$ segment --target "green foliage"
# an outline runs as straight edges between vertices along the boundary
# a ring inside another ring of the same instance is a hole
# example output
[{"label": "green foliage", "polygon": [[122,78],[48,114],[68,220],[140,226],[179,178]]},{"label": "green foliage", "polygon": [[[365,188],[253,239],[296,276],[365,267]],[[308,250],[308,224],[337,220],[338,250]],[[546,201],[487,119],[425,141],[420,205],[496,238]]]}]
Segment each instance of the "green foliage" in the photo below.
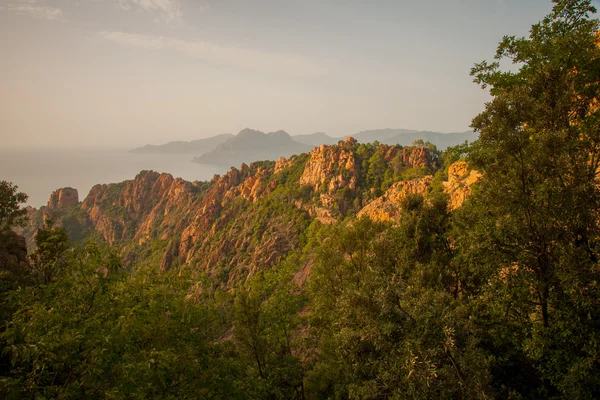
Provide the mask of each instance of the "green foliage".
[{"label": "green foliage", "polygon": [[53,219],[46,219],[46,229],[38,229],[36,236],[35,235],[36,250],[31,256],[32,275],[39,284],[47,285],[52,281],[55,276],[62,273],[67,263],[67,252],[71,246],[66,229],[62,227],[54,227]]},{"label": "green foliage", "polygon": [[4,181],[0,181],[0,234],[4,234],[13,227],[22,225],[26,214],[26,210],[21,208],[21,204],[26,202],[28,197],[25,193],[18,192],[18,186],[14,185],[10,182]]},{"label": "green foliage", "polygon": [[158,274],[151,270],[141,269],[130,275],[121,271],[119,258],[111,251],[92,244],[71,254],[63,274],[47,285],[36,289],[25,289],[14,293],[13,302],[20,304],[20,309],[14,315],[3,337],[7,344],[14,365],[10,375],[2,381],[4,398],[157,398],[216,398],[235,397],[234,388],[225,381],[236,374],[227,363],[219,361],[219,347],[213,341],[221,330],[215,313],[208,302],[203,303],[188,274],[184,272]]},{"label": "green foliage", "polygon": [[[440,154],[436,147],[429,142],[415,141],[414,146],[404,147],[399,145],[391,146],[386,145],[362,143],[357,146],[355,153],[357,164],[360,165],[358,182],[359,190],[355,195],[354,200],[347,203],[357,203],[357,205],[348,209],[355,212],[359,211],[363,199],[368,201],[380,196],[395,182],[414,179],[435,173],[439,167],[440,159]],[[416,150],[423,147],[428,150],[428,154],[431,158],[431,168],[406,165],[405,160]]]},{"label": "green foliage", "polygon": [[[600,394],[600,253],[600,191],[596,177],[600,168],[599,90],[600,56],[597,21],[589,18],[591,2],[583,0],[556,0],[552,14],[533,27],[528,38],[506,37],[499,45],[495,62],[478,64],[472,71],[476,82],[491,89],[493,99],[472,124],[481,133],[479,142],[452,147],[440,154],[432,144],[417,142],[412,147],[343,143],[344,150],[354,152],[358,177],[355,188],[339,188],[331,201],[342,222],[328,226],[310,218],[304,209],[317,205],[328,184],[316,191],[298,184],[309,155],[296,156],[279,174],[265,174],[267,194],[251,201],[243,197],[216,206],[210,237],[195,243],[195,254],[217,254],[205,275],[175,260],[169,271],[157,271],[164,254],[177,257],[179,239],[150,233],[151,241],[130,245],[136,222],[118,202],[123,186],[109,186],[103,205],[127,233],[123,249],[93,243],[79,248],[68,241],[67,230],[79,241],[88,236],[85,215],[73,208],[61,215],[64,227],[50,225],[36,236],[37,249],[25,274],[16,274],[19,256],[24,250],[16,235],[3,236],[0,250],[12,258],[2,277],[3,357],[0,361],[0,392],[4,398],[140,398],[367,399],[599,398]],[[401,201],[402,217],[393,224],[353,218],[354,212],[398,181],[435,173],[433,189],[426,197],[410,195]],[[452,163],[466,158],[484,176],[459,210],[450,213],[442,184]],[[12,184],[4,183],[3,214],[5,226],[15,226],[23,214],[18,205],[26,198]],[[414,166],[410,156],[425,149],[432,169]],[[274,168],[273,162],[261,162],[244,169],[245,177]],[[213,184],[197,184],[192,189],[201,200]],[[498,61],[506,57],[519,68],[503,72]],[[121,249],[130,268],[125,270],[116,251]],[[331,174],[347,178],[343,167]]]},{"label": "green foliage", "polygon": [[317,241],[324,244],[314,249],[317,255],[311,279],[312,314],[311,323],[320,356],[307,377],[307,390],[316,398],[323,398],[333,394],[335,398],[435,398],[484,397],[487,391],[486,357],[477,348],[477,339],[473,336],[471,323],[466,317],[469,312],[468,303],[456,296],[457,276],[449,264],[452,255],[446,237],[448,218],[444,202],[427,205],[420,198],[409,198],[405,205],[405,215],[400,226],[394,227],[364,219],[356,221],[351,226],[336,226],[320,230]]},{"label": "green foliage", "polygon": [[0,297],[0,308],[2,308],[3,298],[7,291],[16,287],[20,284],[26,284],[29,280],[29,275],[27,270],[26,249],[25,241],[12,231],[12,229],[22,227],[26,219],[27,209],[21,208],[21,204],[27,200],[27,195],[17,191],[18,187],[7,181],[0,181]]},{"label": "green foliage", "polygon": [[77,205],[66,208],[54,218],[60,218],[61,226],[64,227],[67,232],[70,241],[74,243],[82,244],[89,240],[97,241],[103,239],[95,230],[86,211]]},{"label": "green foliage", "polygon": [[600,301],[596,284],[600,278],[598,267],[600,193],[596,179],[600,164],[598,119],[600,115],[597,104],[600,93],[598,78],[600,51],[597,38],[598,21],[587,17],[594,9],[588,0],[555,1],[553,12],[541,22],[533,26],[528,38],[506,37],[498,47],[496,60],[505,58],[521,65],[517,71],[501,71],[498,62],[478,64],[473,71],[476,82],[491,89],[494,98],[482,113],[473,120],[473,127],[482,132],[469,155],[472,162],[486,176],[467,205],[460,211],[456,229],[461,259],[477,280],[487,283],[477,289],[482,315],[493,327],[485,344],[498,356],[494,367],[495,383],[505,396],[513,393],[535,398],[596,398],[600,392],[600,377],[598,366]]}]

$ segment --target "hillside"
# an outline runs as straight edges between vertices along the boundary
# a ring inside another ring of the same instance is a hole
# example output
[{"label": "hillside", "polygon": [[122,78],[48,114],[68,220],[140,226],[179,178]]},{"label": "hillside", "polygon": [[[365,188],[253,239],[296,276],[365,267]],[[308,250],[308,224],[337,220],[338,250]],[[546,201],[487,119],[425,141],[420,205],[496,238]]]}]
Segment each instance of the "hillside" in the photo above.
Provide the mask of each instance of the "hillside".
[{"label": "hillside", "polygon": [[399,201],[408,193],[427,193],[432,182],[432,177],[441,166],[439,155],[426,147],[377,146],[361,144],[350,138],[336,145],[318,147],[310,152],[278,160],[257,162],[231,169],[226,175],[214,177],[210,182],[189,182],[151,171],[143,171],[132,180],[114,184],[94,186],[86,198],[80,203],[73,188],[59,189],[51,197],[47,206],[38,210],[30,209],[30,226],[21,232],[31,245],[33,235],[45,217],[51,216],[61,225],[65,226],[74,240],[79,241],[98,235],[111,245],[120,245],[125,260],[128,265],[150,260],[160,263],[163,269],[183,264],[202,270],[209,270],[221,283],[231,284],[246,276],[278,263],[291,251],[300,247],[307,228],[314,220],[326,224],[336,223],[356,214],[370,216],[376,220],[393,220],[399,217]]},{"label": "hillside", "polygon": [[140,154],[190,154],[195,155],[204,153],[213,149],[220,144],[235,136],[231,134],[221,134],[207,138],[189,141],[173,141],[160,145],[147,145],[130,150],[131,153]]}]

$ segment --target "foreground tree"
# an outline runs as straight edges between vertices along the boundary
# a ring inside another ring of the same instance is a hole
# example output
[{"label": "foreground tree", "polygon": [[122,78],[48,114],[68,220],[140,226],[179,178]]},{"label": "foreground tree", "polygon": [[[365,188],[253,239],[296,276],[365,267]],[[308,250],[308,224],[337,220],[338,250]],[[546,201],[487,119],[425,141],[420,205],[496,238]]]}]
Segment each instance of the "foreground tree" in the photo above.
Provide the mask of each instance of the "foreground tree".
[{"label": "foreground tree", "polygon": [[160,274],[152,269],[141,269],[131,273],[121,270],[119,257],[113,251],[102,246],[90,244],[69,254],[64,270],[47,284],[14,292],[12,301],[20,306],[2,336],[12,361],[11,371],[0,380],[0,395],[10,399],[35,398],[82,398],[131,399],[239,398],[231,382],[235,376],[226,359],[220,356],[220,346],[215,340],[222,329],[209,302],[194,290],[194,281],[186,271],[174,271]]},{"label": "foreground tree", "polygon": [[[27,247],[24,238],[13,232],[14,228],[22,226],[25,220],[26,210],[21,205],[27,201],[27,194],[18,191],[18,187],[7,181],[0,181],[0,333],[4,331],[5,322],[11,318],[12,308],[6,301],[8,293],[20,286],[31,284],[29,266],[27,256]],[[11,363],[4,352],[4,345],[0,341],[0,374],[6,373]]]},{"label": "foreground tree", "polygon": [[324,228],[316,239],[316,258],[311,279],[312,303],[311,327],[318,347],[318,359],[307,379],[307,389],[314,398],[342,398],[365,399],[398,398],[485,398],[488,393],[488,379],[486,358],[477,347],[478,342],[469,315],[469,302],[456,296],[456,274],[451,267],[452,252],[447,241],[448,215],[444,199],[431,199],[427,202],[417,196],[406,200],[402,219],[398,226],[393,227],[364,218],[347,226]]},{"label": "foreground tree", "polygon": [[245,287],[240,288],[237,292],[233,309],[233,336],[237,358],[245,365],[244,374],[239,382],[248,398],[289,399],[305,399],[303,382],[304,369],[300,361],[302,350],[302,337],[297,333],[303,320],[297,314],[301,311],[305,302],[305,296],[299,293],[297,285],[290,281],[296,266],[293,256],[281,264],[277,270],[264,272],[251,278]]},{"label": "foreground tree", "polygon": [[14,227],[19,226],[23,223],[26,213],[25,209],[21,208],[21,204],[26,203],[28,196],[24,193],[18,191],[18,186],[6,181],[0,181],[0,233],[5,233]]},{"label": "foreground tree", "polygon": [[38,284],[45,285],[49,284],[57,275],[61,274],[67,265],[68,251],[72,245],[69,240],[66,228],[54,226],[53,220],[48,218],[45,222],[46,225],[44,229],[38,229],[35,238],[36,250],[31,256],[31,268],[32,277]]},{"label": "foreground tree", "polygon": [[0,290],[2,295],[23,280],[23,276],[26,272],[26,255],[27,251],[25,241],[13,232],[13,228],[20,227],[24,223],[26,216],[26,209],[21,207],[27,200],[27,194],[18,191],[18,187],[7,181],[0,181]]},{"label": "foreground tree", "polygon": [[[535,397],[595,398],[600,394],[600,294],[599,241],[600,195],[598,177],[600,162],[600,52],[597,32],[600,24],[589,16],[596,11],[589,0],[556,0],[552,13],[532,28],[528,38],[505,37],[498,47],[495,62],[478,64],[472,71],[475,81],[490,89],[493,99],[482,113],[473,120],[473,127],[481,133],[470,156],[474,166],[486,176],[469,203],[461,210],[456,231],[463,264],[478,278],[469,295],[478,294],[485,323],[486,344],[496,358],[495,381],[499,393]],[[520,67],[515,71],[502,71],[498,63],[506,58]]]}]

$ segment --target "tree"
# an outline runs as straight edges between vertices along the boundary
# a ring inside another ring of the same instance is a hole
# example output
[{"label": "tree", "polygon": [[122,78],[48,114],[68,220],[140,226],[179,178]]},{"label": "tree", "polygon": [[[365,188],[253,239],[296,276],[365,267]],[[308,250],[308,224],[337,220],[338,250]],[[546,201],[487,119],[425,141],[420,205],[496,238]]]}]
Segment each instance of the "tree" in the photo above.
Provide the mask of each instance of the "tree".
[{"label": "tree", "polygon": [[[18,191],[18,187],[7,181],[0,181],[0,332],[4,331],[5,324],[11,317],[13,309],[7,302],[9,292],[21,286],[26,286],[32,283],[27,256],[27,247],[24,238],[16,234],[12,229],[20,226],[24,223],[26,215],[26,209],[20,207],[27,199],[27,195]],[[10,362],[4,352],[4,344],[0,342],[0,376],[10,367]]]},{"label": "tree", "polygon": [[45,229],[38,229],[35,238],[36,250],[31,257],[32,274],[39,284],[49,284],[55,276],[63,271],[67,262],[67,252],[71,246],[66,229],[62,227],[55,227],[52,219],[48,217],[45,221],[46,226]]},{"label": "tree", "polygon": [[307,389],[315,398],[352,398],[369,399],[392,398],[484,398],[488,393],[488,371],[485,357],[479,348],[469,316],[469,300],[456,295],[456,272],[451,268],[452,252],[447,241],[449,218],[446,202],[441,199],[425,199],[418,197],[410,197],[404,202],[402,218],[396,227],[362,218],[348,226],[339,225],[323,229],[317,241],[316,256],[311,279],[312,306],[311,325],[318,347],[319,359],[309,375]]},{"label": "tree", "polygon": [[[534,397],[592,398],[600,395],[600,371],[597,361],[600,354],[600,294],[596,284],[600,279],[598,266],[600,203],[598,176],[600,165],[600,79],[599,22],[589,16],[596,11],[589,0],[556,0],[552,13],[532,27],[528,38],[505,37],[498,47],[495,61],[478,63],[472,71],[475,81],[485,88],[489,87],[493,98],[473,121],[473,127],[481,133],[470,154],[471,163],[486,176],[457,219],[458,248],[466,268],[474,274],[471,295],[476,294],[481,302],[482,317],[489,321],[487,344],[497,358],[495,377],[497,388],[505,395],[512,393]],[[511,60],[518,68],[514,71],[502,71],[499,61],[503,59]]]},{"label": "tree", "polygon": [[18,186],[6,181],[0,181],[0,233],[4,234],[16,226],[20,226],[24,221],[27,210],[21,208],[21,204],[26,202],[28,197],[25,193],[17,192]]},{"label": "tree", "polygon": [[22,274],[25,273],[26,255],[27,250],[24,240],[13,232],[12,229],[20,226],[24,223],[26,216],[26,209],[20,207],[27,199],[27,194],[17,191],[18,187],[7,181],[0,181],[0,280],[2,280],[2,294],[20,280]]},{"label": "tree", "polygon": [[134,399],[162,398],[166,399],[197,398],[242,398],[232,383],[237,372],[222,354],[217,335],[223,330],[211,303],[203,298],[189,271],[171,271],[159,273],[157,269],[142,267],[131,273],[123,270],[116,252],[102,245],[89,244],[69,253],[64,270],[45,285],[23,289],[13,293],[12,301],[19,306],[2,335],[12,362],[11,372],[0,380],[0,394],[6,399],[39,398],[72,399],[77,398]]},{"label": "tree", "polygon": [[26,216],[26,209],[20,207],[27,199],[27,194],[17,191],[18,187],[7,181],[0,181],[0,287],[0,292],[2,296],[9,290],[13,288],[20,283],[27,281],[26,277],[27,273],[27,250],[24,239],[13,232],[12,229],[20,226],[24,223]]},{"label": "tree", "polygon": [[288,399],[305,399],[303,382],[304,372],[299,355],[301,351],[301,339],[297,334],[302,321],[298,315],[306,301],[295,284],[290,282],[292,272],[296,266],[292,255],[274,271],[267,271],[253,277],[246,286],[238,289],[235,300],[233,318],[233,328],[234,340],[239,358],[246,366],[246,373],[243,380],[244,392],[251,398]]}]

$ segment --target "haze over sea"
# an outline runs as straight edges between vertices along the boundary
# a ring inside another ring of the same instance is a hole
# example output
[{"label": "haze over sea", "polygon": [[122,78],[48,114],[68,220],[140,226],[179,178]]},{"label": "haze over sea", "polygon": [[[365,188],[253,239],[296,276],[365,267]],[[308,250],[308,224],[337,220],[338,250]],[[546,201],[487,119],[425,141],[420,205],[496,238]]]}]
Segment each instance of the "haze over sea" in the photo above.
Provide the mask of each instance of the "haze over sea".
[{"label": "haze over sea", "polygon": [[36,149],[0,149],[0,179],[15,183],[19,186],[19,190],[29,195],[28,205],[38,208],[46,203],[52,191],[64,187],[72,187],[78,189],[80,200],[84,200],[92,186],[99,183],[114,183],[132,179],[142,170],[153,170],[159,172],[165,172],[189,181],[200,180],[198,181],[210,180],[214,175],[226,172],[228,168],[191,163],[191,155],[157,155],[128,153],[126,149]]}]

